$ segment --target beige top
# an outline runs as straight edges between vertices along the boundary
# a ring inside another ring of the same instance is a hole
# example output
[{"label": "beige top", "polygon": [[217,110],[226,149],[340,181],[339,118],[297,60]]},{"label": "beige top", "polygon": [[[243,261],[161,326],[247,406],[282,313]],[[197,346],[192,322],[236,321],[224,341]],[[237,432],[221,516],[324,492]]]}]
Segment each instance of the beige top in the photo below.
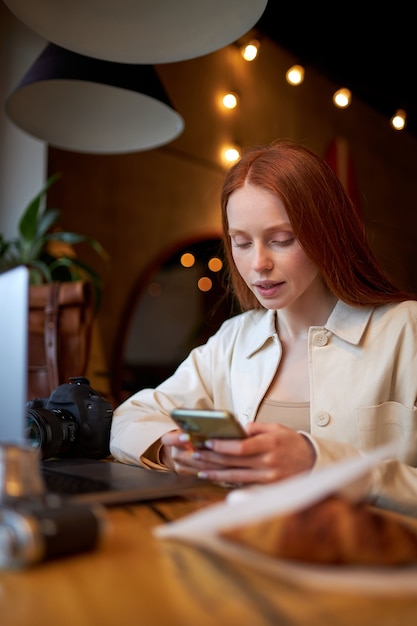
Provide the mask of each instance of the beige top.
[{"label": "beige top", "polygon": [[[280,423],[294,430],[299,431],[310,432],[310,402],[280,402],[265,398],[262,402],[256,416],[256,421],[263,423]],[[142,458],[143,463],[148,467],[153,467],[155,463],[161,463],[160,457],[161,443],[158,439],[154,444],[149,447],[146,452],[146,457]]]},{"label": "beige top", "polygon": [[310,402],[280,402],[265,398],[261,404],[256,417],[256,422],[269,423],[279,423],[297,431],[301,431],[310,432]]}]

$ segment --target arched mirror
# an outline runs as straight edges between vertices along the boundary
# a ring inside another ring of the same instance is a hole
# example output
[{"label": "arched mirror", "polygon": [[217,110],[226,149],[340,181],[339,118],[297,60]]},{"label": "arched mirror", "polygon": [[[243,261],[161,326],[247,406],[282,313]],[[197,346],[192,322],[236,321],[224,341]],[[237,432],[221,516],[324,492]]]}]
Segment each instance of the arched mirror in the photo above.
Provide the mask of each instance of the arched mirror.
[{"label": "arched mirror", "polygon": [[114,361],[115,367],[112,377],[114,399],[119,403],[141,388],[154,387],[171,375],[179,364],[188,354],[192,348],[205,342],[219,327],[223,321],[235,313],[232,302],[225,290],[225,271],[221,240],[216,236],[187,243],[183,242],[153,262],[140,277],[132,293],[122,320]]}]

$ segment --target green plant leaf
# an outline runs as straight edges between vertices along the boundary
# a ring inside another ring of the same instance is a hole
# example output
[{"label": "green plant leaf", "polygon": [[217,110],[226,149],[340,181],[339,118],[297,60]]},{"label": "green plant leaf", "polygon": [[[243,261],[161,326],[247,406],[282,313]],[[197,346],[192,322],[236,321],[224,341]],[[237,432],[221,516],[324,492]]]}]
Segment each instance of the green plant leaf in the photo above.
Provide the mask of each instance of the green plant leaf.
[{"label": "green plant leaf", "polygon": [[107,253],[98,241],[91,237],[77,233],[57,230],[51,232],[51,228],[57,223],[62,213],[58,209],[50,208],[44,208],[41,203],[44,196],[51,185],[59,178],[60,174],[53,174],[46,182],[40,191],[26,207],[18,225],[18,237],[7,241],[0,232],[0,272],[21,265],[25,265],[29,268],[31,284],[39,284],[56,280],[64,282],[70,280],[87,280],[93,285],[97,310],[101,297],[102,282],[100,276],[90,267],[75,257],[64,255],[58,258],[50,254],[46,244],[51,241],[59,241],[71,245],[81,243],[87,243],[103,260],[108,261]]},{"label": "green plant leaf", "polygon": [[45,282],[52,282],[52,276],[50,268],[45,262],[38,260],[33,260],[26,265],[29,269],[30,280],[30,284],[41,284]]},{"label": "green plant leaf", "polygon": [[31,262],[31,261],[39,259],[44,248],[46,243],[46,237],[42,237],[38,239],[35,239],[28,248],[27,253],[28,256],[26,260],[27,263]]},{"label": "green plant leaf", "polygon": [[48,234],[46,236],[48,240],[55,240],[64,242],[69,244],[84,243],[88,243],[97,253],[100,256],[105,260],[108,260],[108,254],[98,241],[91,237],[85,235],[81,235],[73,232],[63,231],[56,231]]},{"label": "green plant leaf", "polygon": [[37,236],[42,236],[46,234],[53,224],[57,222],[61,215],[60,211],[56,209],[47,209],[40,218],[37,228]]},{"label": "green plant leaf", "polygon": [[37,233],[38,219],[38,214],[40,207],[40,199],[36,200],[38,201],[33,201],[27,208],[20,221],[18,227],[19,233],[22,239],[26,241],[31,241],[35,238]]},{"label": "green plant leaf", "polygon": [[0,258],[3,258],[7,252],[10,247],[11,243],[11,242],[6,241],[1,233],[0,234]]},{"label": "green plant leaf", "polygon": [[41,190],[32,200],[27,206],[18,224],[18,229],[20,236],[27,240],[31,241],[37,236],[38,222],[38,216],[41,209],[41,202],[43,197],[51,185],[59,178],[59,174],[54,174],[49,178]]}]

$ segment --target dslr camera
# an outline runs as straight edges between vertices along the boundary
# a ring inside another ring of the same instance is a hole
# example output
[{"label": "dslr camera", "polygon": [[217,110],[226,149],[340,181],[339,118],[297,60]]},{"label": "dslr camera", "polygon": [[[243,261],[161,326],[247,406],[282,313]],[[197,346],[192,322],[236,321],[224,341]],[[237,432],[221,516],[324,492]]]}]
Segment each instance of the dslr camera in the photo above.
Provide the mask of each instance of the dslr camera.
[{"label": "dslr camera", "polygon": [[51,394],[49,398],[39,398],[27,402],[26,437],[32,446],[41,450],[41,456],[42,460],[54,457],[80,457],[98,459],[104,458],[109,455],[110,430],[113,413],[111,404],[100,394],[92,389],[87,378],[83,377],[71,377],[69,383],[58,386]]}]

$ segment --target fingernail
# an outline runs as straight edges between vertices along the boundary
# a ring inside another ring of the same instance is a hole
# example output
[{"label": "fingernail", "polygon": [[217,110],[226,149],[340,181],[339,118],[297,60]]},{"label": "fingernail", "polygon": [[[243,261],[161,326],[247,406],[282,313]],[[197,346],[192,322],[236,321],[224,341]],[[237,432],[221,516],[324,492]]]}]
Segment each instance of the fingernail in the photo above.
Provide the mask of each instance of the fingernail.
[{"label": "fingernail", "polygon": [[213,442],[211,440],[207,440],[204,442],[204,446],[209,449],[213,449]]},{"label": "fingernail", "polygon": [[181,433],[179,436],[179,441],[183,442],[187,442],[190,441],[190,437],[188,433]]},{"label": "fingernail", "polygon": [[201,456],[199,452],[193,452],[192,454],[192,458],[197,460],[201,459]]},{"label": "fingernail", "polygon": [[203,471],[199,471],[197,474],[197,477],[203,479],[207,479],[208,477],[208,476],[207,472]]}]

